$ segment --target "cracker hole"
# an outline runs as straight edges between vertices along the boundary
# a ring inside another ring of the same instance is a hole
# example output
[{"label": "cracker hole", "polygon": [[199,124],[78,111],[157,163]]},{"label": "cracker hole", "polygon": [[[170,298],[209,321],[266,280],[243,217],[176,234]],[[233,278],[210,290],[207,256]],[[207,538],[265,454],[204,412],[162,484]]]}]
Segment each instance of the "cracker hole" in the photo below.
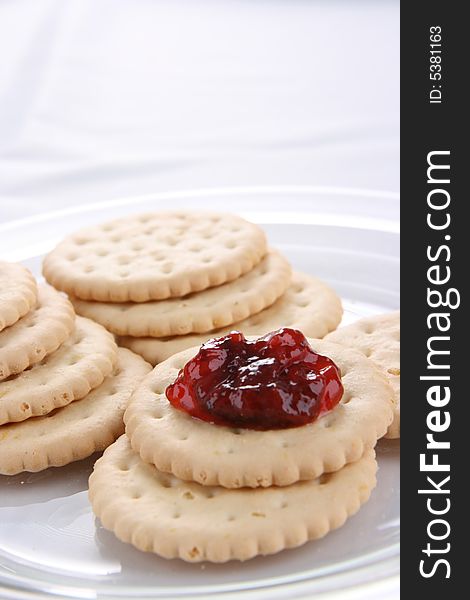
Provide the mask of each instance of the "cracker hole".
[{"label": "cracker hole", "polygon": [[190,438],[189,437],[188,435],[181,435],[183,436],[179,436],[178,439],[180,441],[186,441]]},{"label": "cracker hole", "polygon": [[112,224],[109,223],[102,225],[101,229],[105,232],[109,232],[113,230],[115,226]]},{"label": "cracker hole", "polygon": [[88,238],[78,238],[74,240],[76,245],[81,246],[85,245],[86,244],[90,241]]},{"label": "cracker hole", "polygon": [[129,270],[121,270],[120,273],[119,272],[121,278],[125,278],[131,275]]},{"label": "cracker hole", "polygon": [[158,395],[163,395],[166,389],[166,386],[162,385],[161,382],[157,382],[150,386],[151,391],[155,394]]},{"label": "cracker hole", "polygon": [[71,263],[72,262],[78,259],[78,256],[74,254],[71,254],[67,256],[67,261],[68,259]]},{"label": "cracker hole", "polygon": [[229,240],[225,242],[225,247],[228,249],[232,249],[236,248],[237,244],[235,240]]},{"label": "cracker hole", "polygon": [[197,547],[193,547],[188,553],[189,557],[191,558],[195,558],[199,556],[200,554],[200,552],[198,548]]},{"label": "cracker hole", "polygon": [[396,376],[400,376],[400,369],[398,368],[391,368],[387,369],[387,372],[392,375]]},{"label": "cracker hole", "polygon": [[251,514],[251,516],[261,518],[265,518],[266,516],[266,514],[262,512],[258,511],[253,511]]},{"label": "cracker hole", "polygon": [[235,452],[236,451],[232,448],[230,448],[227,450],[227,454],[234,454]]},{"label": "cracker hole", "polygon": [[227,521],[231,522],[236,520],[236,517],[233,515],[228,515],[227,517]]},{"label": "cracker hole", "polygon": [[203,249],[203,247],[199,245],[193,245],[189,247],[189,250],[192,252],[198,253],[202,251]]},{"label": "cracker hole", "polygon": [[121,241],[122,238],[120,234],[114,234],[109,238],[112,242],[116,243],[120,241]]},{"label": "cracker hole", "polygon": [[290,443],[286,441],[282,441],[280,445],[281,445],[282,448],[288,448],[292,447],[292,443],[291,445]]},{"label": "cracker hole", "polygon": [[118,259],[118,264],[123,265],[127,265],[131,263],[131,258],[128,256],[120,256]]},{"label": "cracker hole", "polygon": [[168,263],[164,263],[161,267],[161,271],[166,274],[168,274],[172,272],[174,264],[170,262],[166,262]]},{"label": "cracker hole", "polygon": [[279,508],[284,509],[288,507],[288,502],[286,501],[282,501]]},{"label": "cracker hole", "polygon": [[193,500],[195,497],[193,493],[189,491],[185,491],[183,494],[183,498],[187,499],[188,500]]},{"label": "cracker hole", "polygon": [[328,483],[331,479],[333,475],[332,473],[324,473],[318,478],[318,482],[320,485],[324,485]]},{"label": "cracker hole", "polygon": [[30,405],[28,403],[24,402],[21,405],[21,409],[24,413],[25,412],[30,409]]},{"label": "cracker hole", "polygon": [[86,273],[90,273],[94,271],[95,271],[95,267],[91,265],[86,265],[83,269],[84,272]]},{"label": "cracker hole", "polygon": [[178,512],[173,513],[172,518],[175,519],[179,519],[181,517],[181,513],[177,511]]},{"label": "cracker hole", "polygon": [[142,493],[139,491],[133,491],[131,497],[133,500],[137,500],[141,498],[142,498]]},{"label": "cracker hole", "polygon": [[203,263],[207,264],[213,261],[213,257],[211,257],[205,256],[207,257],[203,257],[202,260]]},{"label": "cracker hole", "polygon": [[136,252],[139,252],[143,250],[143,245],[139,243],[133,243],[131,247],[132,250]]},{"label": "cracker hole", "polygon": [[99,249],[96,251],[96,255],[102,257],[107,256],[109,253],[109,251],[105,249]]},{"label": "cracker hole", "polygon": [[169,240],[168,238],[166,242],[168,246],[173,247],[177,245],[179,243],[177,239],[174,238],[170,238]]}]

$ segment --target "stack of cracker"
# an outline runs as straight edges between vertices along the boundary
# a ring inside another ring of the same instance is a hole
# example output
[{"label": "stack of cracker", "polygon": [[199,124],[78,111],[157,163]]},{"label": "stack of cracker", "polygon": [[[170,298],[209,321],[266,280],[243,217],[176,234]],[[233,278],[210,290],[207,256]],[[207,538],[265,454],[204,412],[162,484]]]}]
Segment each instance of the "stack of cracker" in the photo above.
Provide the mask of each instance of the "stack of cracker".
[{"label": "stack of cracker", "polygon": [[86,457],[98,450],[103,450],[123,432],[123,413],[131,392],[151,368],[142,358],[125,349],[118,349],[113,337],[99,324],[82,317],[76,317],[71,303],[64,296],[48,285],[38,285],[30,272],[20,265],[0,262],[0,474],[11,475],[24,471],[39,471],[52,466],[61,466]]},{"label": "stack of cracker", "polygon": [[267,555],[322,537],[345,522],[368,499],[375,484],[376,465],[374,447],[378,439],[384,435],[393,418],[393,392],[384,375],[360,352],[323,340],[308,340],[314,350],[333,359],[340,369],[344,391],[341,401],[334,409],[308,425],[288,429],[260,431],[219,426],[194,418],[172,406],[165,397],[165,390],[175,379],[179,371],[199,350],[194,348],[178,353],[155,367],[133,394],[125,414],[126,433],[107,449],[102,458],[98,460],[90,480],[90,499],[95,513],[118,538],[139,548],[169,558],[178,557],[188,562],[246,560],[258,555]]},{"label": "stack of cracker", "polygon": [[[291,272],[290,264],[275,250],[268,247],[263,230],[235,215],[184,211],[140,215],[116,220],[80,231],[68,237],[44,259],[44,276],[55,288],[68,293],[77,313],[98,322],[117,336],[119,344],[131,348],[155,366],[133,393],[124,416],[125,432],[99,459],[90,480],[90,500],[97,516],[119,539],[167,558],[178,557],[189,562],[243,560],[298,546],[342,525],[368,498],[375,484],[376,463],[374,449],[378,438],[399,436],[398,314],[370,319],[335,331],[342,317],[341,299],[321,281],[309,275]],[[339,405],[312,423],[289,429],[260,431],[219,426],[193,418],[171,406],[164,391],[204,341],[236,329],[248,335],[262,335],[282,327],[295,327],[311,338],[322,338],[331,332],[331,340],[310,339],[313,350],[330,357],[339,366],[345,391]]]},{"label": "stack of cracker", "polygon": [[290,264],[278,251],[269,248],[262,229],[236,215],[193,211],[179,211],[146,214],[119,219],[80,231],[68,237],[45,258],[43,270],[45,278],[56,288],[68,293],[77,313],[94,320],[119,337],[118,343],[141,355],[154,366],[173,354],[235,329],[251,334],[263,333],[285,326],[297,328],[309,336],[320,338],[336,328],[342,317],[341,302],[335,293],[323,282],[309,275],[291,272]]}]

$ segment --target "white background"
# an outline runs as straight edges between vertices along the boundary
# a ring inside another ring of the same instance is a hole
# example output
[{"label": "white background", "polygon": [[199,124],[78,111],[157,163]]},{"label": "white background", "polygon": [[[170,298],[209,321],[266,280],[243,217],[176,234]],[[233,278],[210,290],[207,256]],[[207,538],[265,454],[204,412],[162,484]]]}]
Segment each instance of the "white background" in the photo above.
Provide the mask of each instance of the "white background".
[{"label": "white background", "polygon": [[0,0],[0,222],[67,206],[111,198],[159,191],[233,185],[306,184],[398,191],[399,109],[399,6],[397,1],[275,0]]}]

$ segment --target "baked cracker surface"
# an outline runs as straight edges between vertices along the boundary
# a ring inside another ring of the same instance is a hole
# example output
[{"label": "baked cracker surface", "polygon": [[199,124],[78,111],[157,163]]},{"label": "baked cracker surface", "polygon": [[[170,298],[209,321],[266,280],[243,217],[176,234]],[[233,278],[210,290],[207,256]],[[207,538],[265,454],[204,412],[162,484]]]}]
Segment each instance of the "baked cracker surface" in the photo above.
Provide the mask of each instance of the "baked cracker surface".
[{"label": "baked cracker surface", "polygon": [[173,335],[183,335],[192,332],[205,332],[229,325],[259,312],[272,304],[285,292],[291,281],[291,269],[288,261],[277,252],[272,250],[249,272],[230,282],[179,298],[138,303],[111,303],[87,301],[72,297],[70,298],[77,313],[100,323],[110,331],[118,335],[163,337]]},{"label": "baked cracker surface", "polygon": [[117,359],[117,347],[112,335],[100,325],[82,317],[77,317],[73,333],[57,350],[29,369],[0,383],[0,424],[22,421],[31,417],[44,415],[59,407],[64,406],[87,395],[93,389],[99,386],[106,376],[110,374]]},{"label": "baked cracker surface", "polygon": [[375,477],[377,468],[374,451],[370,448],[355,462],[347,465],[337,472],[285,487],[231,490],[184,482],[170,475],[159,472],[153,465],[145,464],[131,448],[125,434],[111,445],[97,462],[89,481],[89,496],[94,512],[100,519],[104,527],[113,531],[120,540],[130,543],[142,551],[153,552],[167,558],[179,558],[189,562],[211,561],[220,563],[233,559],[244,561],[259,555],[269,555],[285,549],[299,546],[310,540],[321,538],[331,530],[339,527],[368,499],[376,481]]},{"label": "baked cracker surface", "polygon": [[337,471],[346,464],[359,459],[366,449],[374,447],[378,439],[384,435],[393,418],[393,392],[383,374],[361,353],[326,341],[309,339],[309,343],[315,351],[331,358],[341,370],[344,393],[339,405],[312,423],[301,427],[263,431],[219,426],[192,417],[171,405],[164,394],[167,386],[173,383],[179,371],[197,352],[199,348],[193,348],[175,355],[155,367],[134,392],[124,417],[126,428],[132,447],[144,461],[155,465],[160,471],[171,473],[180,479],[197,482],[204,485],[218,485],[229,488],[283,486],[302,480],[314,479],[323,473]]},{"label": "baked cracker surface", "polygon": [[0,332],[7,327],[11,326],[36,306],[38,292],[36,282],[30,271],[20,264],[0,261]]},{"label": "baked cracker surface", "polygon": [[317,278],[303,273],[295,272],[290,285],[284,294],[271,306],[253,316],[235,323],[230,326],[204,334],[181,335],[162,339],[146,337],[141,338],[127,337],[120,337],[118,343],[141,355],[149,362],[154,365],[185,349],[200,345],[212,337],[219,337],[234,329],[239,330],[248,335],[261,334],[287,326],[301,330],[308,337],[321,338],[337,327],[341,320],[343,311],[340,299],[334,291],[326,284]]},{"label": "baked cracker surface", "polygon": [[0,427],[0,474],[13,475],[23,471],[37,472],[52,466],[62,466],[87,457],[97,451],[104,449],[124,432],[123,413],[132,392],[138,383],[149,371],[151,367],[140,357],[125,349],[120,349],[117,363],[112,374],[108,376],[100,386],[92,391],[84,398],[52,412],[45,416],[32,418],[19,423],[6,424]]},{"label": "baked cracker surface", "polygon": [[80,299],[116,302],[142,302],[182,296],[233,280],[252,269],[267,252],[266,237],[262,229],[236,215],[223,213],[182,210],[171,212],[158,212],[126,217],[84,229],[69,236],[45,257],[43,265],[43,275],[55,287]]},{"label": "baked cracker surface", "polygon": [[31,311],[13,325],[0,332],[0,381],[23,371],[27,368],[43,360],[45,356],[53,352],[69,337],[73,330],[75,321],[75,314],[73,308],[68,299],[48,285],[42,285],[39,289],[38,303],[35,309]]},{"label": "baked cracker surface", "polygon": [[360,351],[377,365],[387,377],[389,382],[395,393],[394,418],[386,433],[385,438],[395,439],[400,437],[400,314],[398,310],[394,312],[363,318],[328,335],[326,339]]}]

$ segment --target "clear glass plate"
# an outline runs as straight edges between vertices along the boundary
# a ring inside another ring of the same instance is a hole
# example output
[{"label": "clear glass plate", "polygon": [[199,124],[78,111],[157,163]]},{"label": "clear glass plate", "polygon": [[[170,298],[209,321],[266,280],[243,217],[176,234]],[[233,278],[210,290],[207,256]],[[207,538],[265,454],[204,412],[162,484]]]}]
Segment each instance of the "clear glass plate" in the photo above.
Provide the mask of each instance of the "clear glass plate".
[{"label": "clear glass plate", "polygon": [[[399,441],[381,441],[378,446],[378,484],[369,502],[341,528],[322,539],[271,557],[262,557],[243,563],[190,565],[178,560],[169,561],[142,553],[120,542],[95,519],[87,499],[87,480],[97,456],[62,468],[11,477],[0,476],[0,596],[12,598],[160,598],[221,596],[287,598],[316,594],[330,598],[398,598],[399,514]],[[397,194],[381,192],[292,186],[206,190],[160,194],[83,206],[0,225],[0,259],[24,261],[39,277],[42,256],[67,233],[86,225],[129,213],[173,207],[212,208],[237,212],[263,226],[272,245],[280,249],[291,261],[294,268],[317,275],[331,284],[343,298],[345,310],[344,324],[362,316],[399,308],[399,211]]]}]

